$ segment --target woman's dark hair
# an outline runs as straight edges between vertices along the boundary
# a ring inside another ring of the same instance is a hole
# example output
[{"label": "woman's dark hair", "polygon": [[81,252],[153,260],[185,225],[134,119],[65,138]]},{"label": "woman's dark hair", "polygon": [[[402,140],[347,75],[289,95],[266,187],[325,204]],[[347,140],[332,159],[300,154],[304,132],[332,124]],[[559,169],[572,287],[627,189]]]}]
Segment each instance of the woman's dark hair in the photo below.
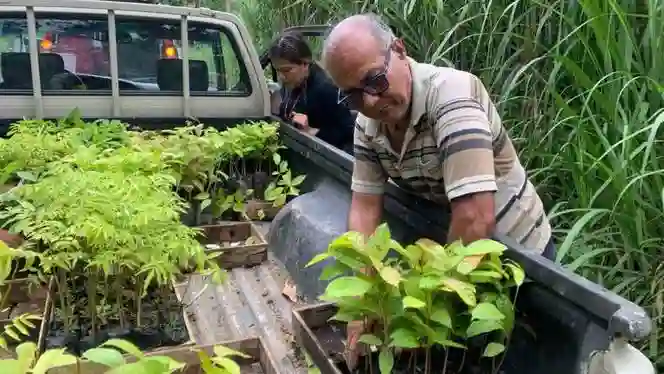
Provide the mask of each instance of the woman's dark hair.
[{"label": "woman's dark hair", "polygon": [[281,35],[270,48],[268,52],[271,61],[277,60],[277,59],[299,64],[310,63],[312,60],[312,53],[309,46],[300,33],[293,32],[289,32]]}]

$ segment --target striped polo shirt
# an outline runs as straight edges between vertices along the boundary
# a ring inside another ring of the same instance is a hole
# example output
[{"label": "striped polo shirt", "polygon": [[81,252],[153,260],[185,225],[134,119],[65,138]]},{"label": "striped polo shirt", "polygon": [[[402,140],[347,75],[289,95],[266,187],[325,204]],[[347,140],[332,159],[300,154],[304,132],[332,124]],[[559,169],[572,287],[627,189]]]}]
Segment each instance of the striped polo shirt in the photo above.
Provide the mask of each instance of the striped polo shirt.
[{"label": "striped polo shirt", "polygon": [[389,178],[406,191],[443,205],[456,198],[473,193],[493,191],[495,200],[496,232],[508,236],[533,252],[542,253],[551,236],[551,229],[542,202],[519,160],[517,154],[485,87],[477,77],[467,72],[410,61],[413,78],[410,122],[401,152],[397,153],[391,146],[383,124],[359,114],[354,135],[355,160],[351,188],[356,192],[381,195]]}]

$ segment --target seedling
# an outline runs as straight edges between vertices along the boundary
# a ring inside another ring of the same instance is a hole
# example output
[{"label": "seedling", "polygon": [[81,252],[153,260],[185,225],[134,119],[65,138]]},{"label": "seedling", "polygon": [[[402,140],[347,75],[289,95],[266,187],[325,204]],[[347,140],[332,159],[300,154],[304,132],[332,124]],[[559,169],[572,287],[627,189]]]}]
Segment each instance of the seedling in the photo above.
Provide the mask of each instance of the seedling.
[{"label": "seedling", "polygon": [[[421,350],[425,352],[424,372],[428,374],[432,369],[430,350],[436,346],[446,351],[441,373],[447,373],[449,349],[467,349],[467,340],[481,335],[492,338],[484,347],[481,356],[494,359],[503,353],[514,324],[514,308],[508,292],[511,286],[521,286],[525,274],[515,262],[501,262],[501,255],[507,247],[493,240],[480,240],[465,246],[458,242],[444,246],[427,239],[422,239],[404,248],[392,238],[386,224],[382,224],[366,242],[360,233],[349,232],[334,240],[325,252],[314,257],[306,266],[311,266],[329,258],[335,260],[324,269],[320,279],[331,281],[321,299],[335,302],[339,309],[333,319],[345,322],[372,320],[378,328],[360,337],[359,342],[379,348],[378,367],[382,374],[391,373],[397,362],[396,349]],[[493,360],[493,371],[498,371],[501,360]],[[416,371],[416,362],[409,364]],[[395,257],[388,256],[391,251]]]}]

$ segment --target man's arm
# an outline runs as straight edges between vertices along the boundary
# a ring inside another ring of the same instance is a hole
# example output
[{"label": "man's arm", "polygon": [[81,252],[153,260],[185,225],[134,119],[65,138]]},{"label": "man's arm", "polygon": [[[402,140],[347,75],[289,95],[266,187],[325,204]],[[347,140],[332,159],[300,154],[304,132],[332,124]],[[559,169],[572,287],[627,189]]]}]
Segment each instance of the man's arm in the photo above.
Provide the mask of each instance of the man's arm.
[{"label": "man's arm", "polygon": [[352,197],[348,223],[348,227],[349,231],[356,231],[363,234],[366,237],[371,236],[380,223],[382,212],[382,195],[353,192]]},{"label": "man's arm", "polygon": [[362,123],[365,119],[360,115],[354,131],[354,163],[351,188],[352,192],[352,197],[349,215],[348,230],[363,233],[367,238],[372,235],[379,224],[382,216],[383,194],[387,179],[387,175],[380,162],[376,151],[367,142],[363,129]]},{"label": "man's arm", "polygon": [[467,244],[479,239],[491,238],[495,227],[494,194],[497,188],[494,166],[493,143],[493,129],[478,96],[486,92],[477,78],[469,74],[450,80],[456,84],[454,90],[440,87],[436,109],[436,137],[442,163],[446,191],[451,207],[451,221],[448,234],[449,243],[460,239]]}]

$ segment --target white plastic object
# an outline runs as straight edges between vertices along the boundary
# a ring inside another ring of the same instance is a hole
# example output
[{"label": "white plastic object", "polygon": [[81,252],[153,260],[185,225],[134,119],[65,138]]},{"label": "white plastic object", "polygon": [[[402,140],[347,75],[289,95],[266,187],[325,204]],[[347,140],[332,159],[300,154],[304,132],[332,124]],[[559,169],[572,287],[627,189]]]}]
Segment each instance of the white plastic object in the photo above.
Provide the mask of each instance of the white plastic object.
[{"label": "white plastic object", "polygon": [[589,364],[587,374],[655,374],[655,370],[653,365],[649,359],[640,351],[628,343],[625,339],[617,338],[610,345],[609,349],[605,351],[599,351],[592,355]]}]

